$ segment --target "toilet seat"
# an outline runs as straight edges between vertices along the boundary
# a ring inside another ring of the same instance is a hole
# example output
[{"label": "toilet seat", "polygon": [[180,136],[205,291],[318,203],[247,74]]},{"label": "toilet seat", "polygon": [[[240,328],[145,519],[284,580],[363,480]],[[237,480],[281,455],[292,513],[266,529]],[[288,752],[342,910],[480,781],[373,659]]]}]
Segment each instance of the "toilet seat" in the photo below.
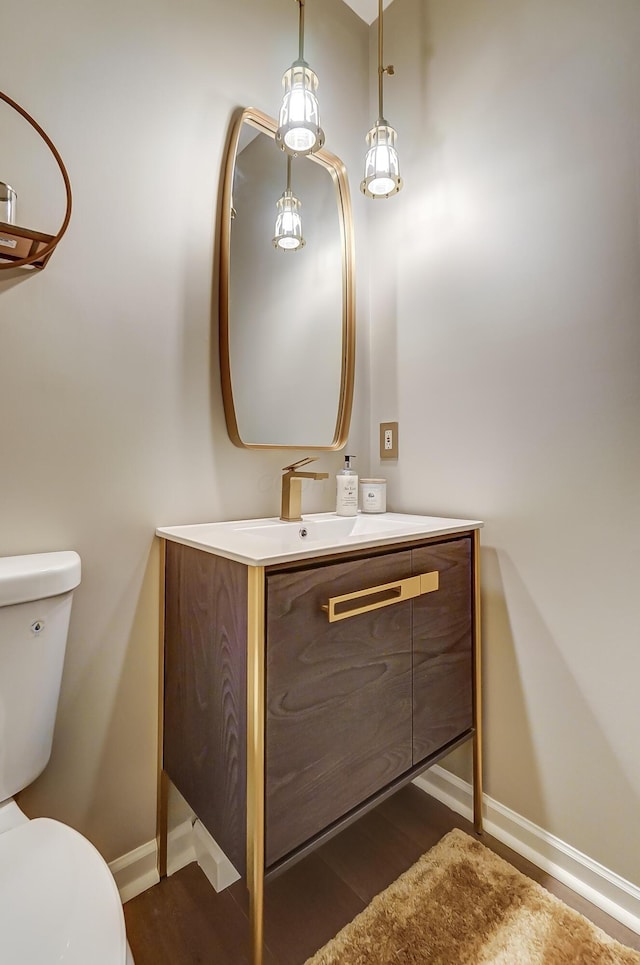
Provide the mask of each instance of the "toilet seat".
[{"label": "toilet seat", "polygon": [[48,818],[35,818],[0,834],[0,962],[24,965],[89,965],[126,965],[127,951],[123,912],[116,884],[105,862],[93,845],[72,828]]}]

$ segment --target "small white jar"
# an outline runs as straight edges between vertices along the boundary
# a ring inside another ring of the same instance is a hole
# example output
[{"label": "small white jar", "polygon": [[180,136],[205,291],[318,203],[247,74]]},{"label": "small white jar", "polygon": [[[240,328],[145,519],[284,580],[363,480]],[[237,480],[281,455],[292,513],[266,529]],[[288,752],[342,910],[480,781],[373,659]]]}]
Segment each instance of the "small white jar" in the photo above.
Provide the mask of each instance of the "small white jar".
[{"label": "small white jar", "polygon": [[386,480],[378,478],[360,479],[360,493],[361,511],[364,513],[381,513],[386,512]]}]

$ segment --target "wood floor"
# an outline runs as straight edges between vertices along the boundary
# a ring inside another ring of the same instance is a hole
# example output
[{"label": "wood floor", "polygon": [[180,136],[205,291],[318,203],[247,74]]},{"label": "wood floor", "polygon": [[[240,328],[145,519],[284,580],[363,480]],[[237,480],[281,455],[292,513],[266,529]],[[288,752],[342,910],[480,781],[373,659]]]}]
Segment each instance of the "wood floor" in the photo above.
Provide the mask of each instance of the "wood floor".
[{"label": "wood floor", "polygon": [[[459,827],[473,835],[472,825],[414,786],[409,785],[266,887],[265,965],[300,965],[383,890],[452,828]],[[249,965],[248,936],[248,900],[244,884],[240,881],[218,895],[195,863],[190,865],[124,905],[128,937],[137,965]],[[624,944],[640,950],[640,937],[486,834],[482,842]]]}]

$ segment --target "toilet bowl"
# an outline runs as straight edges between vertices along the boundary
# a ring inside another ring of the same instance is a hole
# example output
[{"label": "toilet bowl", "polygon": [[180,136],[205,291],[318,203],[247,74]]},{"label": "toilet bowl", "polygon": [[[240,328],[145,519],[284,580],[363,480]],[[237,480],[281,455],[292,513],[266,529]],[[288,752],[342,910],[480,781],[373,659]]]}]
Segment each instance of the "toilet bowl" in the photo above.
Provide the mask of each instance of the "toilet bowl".
[{"label": "toilet bowl", "polygon": [[73,592],[80,581],[80,557],[72,552],[0,558],[0,962],[13,965],[134,965],[126,939],[123,911],[115,881],[104,859],[89,841],[69,826],[48,818],[27,819],[12,796],[33,781],[49,761]]}]

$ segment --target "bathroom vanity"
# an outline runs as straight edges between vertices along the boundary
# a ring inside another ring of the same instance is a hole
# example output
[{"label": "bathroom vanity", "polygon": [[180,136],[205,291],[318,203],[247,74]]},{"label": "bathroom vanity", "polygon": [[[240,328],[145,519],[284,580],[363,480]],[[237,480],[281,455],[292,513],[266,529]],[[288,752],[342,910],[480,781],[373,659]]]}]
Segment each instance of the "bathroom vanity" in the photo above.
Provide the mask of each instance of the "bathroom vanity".
[{"label": "bathroom vanity", "polygon": [[[479,566],[479,521],[387,514],[343,518],[328,514],[306,515],[301,523],[261,520],[162,528],[164,617],[163,775],[174,784],[249,885],[254,965],[262,961],[263,882],[299,859],[460,744],[472,739],[474,755],[474,821],[481,831]],[[166,849],[166,800],[161,806],[160,850]]]}]

